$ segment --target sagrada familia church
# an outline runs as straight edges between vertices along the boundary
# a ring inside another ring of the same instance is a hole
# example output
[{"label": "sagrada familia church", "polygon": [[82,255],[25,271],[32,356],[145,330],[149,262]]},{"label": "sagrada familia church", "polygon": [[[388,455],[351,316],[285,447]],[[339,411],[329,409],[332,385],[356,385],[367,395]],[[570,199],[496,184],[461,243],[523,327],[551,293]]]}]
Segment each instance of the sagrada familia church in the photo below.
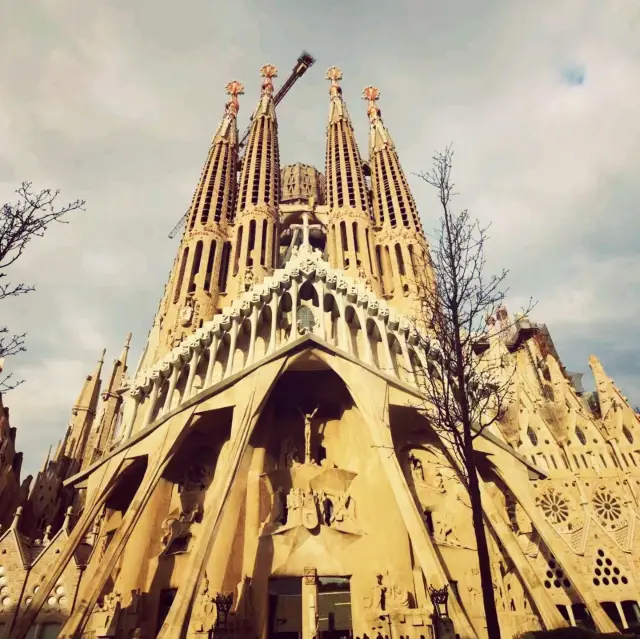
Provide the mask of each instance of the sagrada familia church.
[{"label": "sagrada familia church", "polygon": [[[224,114],[211,142],[174,264],[138,366],[129,367],[129,339],[110,370],[102,358],[85,381],[60,444],[34,478],[20,479],[21,454],[16,452],[8,408],[0,407],[0,637],[14,639],[88,638],[235,639],[483,639],[487,637],[470,505],[457,465],[425,415],[417,382],[417,368],[428,369],[429,357],[413,318],[419,303],[415,270],[428,262],[429,248],[399,155],[380,113],[377,88],[364,90],[369,126],[368,160],[361,158],[336,66],[328,70],[329,90],[325,173],[304,164],[280,165],[273,67],[267,64],[246,143],[238,136],[237,119],[243,84],[230,81]],[[523,631],[579,625],[613,633],[640,624],[640,419],[595,357],[589,358],[596,392],[584,392],[579,376],[565,370],[546,326],[500,310],[490,321],[496,328],[477,356],[498,357],[513,386],[512,400],[503,416],[476,440],[486,530],[502,637],[512,637]]]}]

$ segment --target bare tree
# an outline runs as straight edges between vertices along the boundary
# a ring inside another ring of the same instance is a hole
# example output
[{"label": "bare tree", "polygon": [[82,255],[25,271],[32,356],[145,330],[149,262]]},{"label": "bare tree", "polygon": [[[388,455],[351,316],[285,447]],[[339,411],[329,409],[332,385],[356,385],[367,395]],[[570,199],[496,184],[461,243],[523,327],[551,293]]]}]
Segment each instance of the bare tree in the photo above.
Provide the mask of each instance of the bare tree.
[{"label": "bare tree", "polygon": [[[21,282],[16,283],[8,280],[7,270],[22,256],[30,241],[35,237],[42,237],[52,222],[66,223],[63,217],[68,213],[79,209],[83,210],[85,202],[81,199],[58,207],[55,202],[60,192],[47,189],[37,192],[33,191],[29,182],[23,182],[17,192],[18,198],[16,202],[1,204],[0,215],[0,300],[23,295],[34,290],[34,286]],[[26,333],[11,333],[7,326],[0,326],[0,373],[2,372],[3,358],[26,351]],[[21,383],[12,379],[12,374],[0,378],[0,391],[10,390]]]},{"label": "bare tree", "polygon": [[[418,373],[418,382],[424,398],[424,412],[436,432],[444,440],[462,472],[461,480],[468,491],[479,562],[481,584],[488,636],[494,639],[499,639],[500,633],[491,572],[491,562],[483,519],[483,513],[474,444],[474,440],[487,428],[502,417],[511,397],[511,374],[505,373],[500,360],[488,347],[491,338],[497,337],[496,326],[492,320],[503,304],[507,271],[492,276],[485,276],[487,229],[471,218],[467,210],[455,212],[451,206],[455,192],[451,178],[453,153],[450,147],[434,156],[432,170],[419,176],[436,189],[442,209],[442,216],[431,247],[431,263],[425,266],[419,286],[430,289],[421,291],[422,306],[418,322],[427,327],[425,332],[428,337],[423,342],[425,366]],[[502,321],[497,332],[508,331],[509,327]]]}]

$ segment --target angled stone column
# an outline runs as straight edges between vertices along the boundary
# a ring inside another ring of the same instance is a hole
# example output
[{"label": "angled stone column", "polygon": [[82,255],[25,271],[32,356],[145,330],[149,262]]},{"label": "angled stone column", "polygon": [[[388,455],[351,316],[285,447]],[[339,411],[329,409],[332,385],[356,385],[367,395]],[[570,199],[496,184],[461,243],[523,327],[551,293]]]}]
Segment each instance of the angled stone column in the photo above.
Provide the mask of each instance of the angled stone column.
[{"label": "angled stone column", "polygon": [[617,633],[617,628],[605,612],[595,597],[592,589],[585,579],[569,553],[568,549],[557,533],[541,514],[528,491],[522,490],[516,481],[511,480],[512,473],[509,472],[509,462],[500,464],[507,452],[501,451],[495,454],[493,460],[499,475],[502,480],[520,504],[546,546],[550,549],[559,565],[571,581],[577,593],[587,607],[599,631],[604,632]]},{"label": "angled stone column", "polygon": [[[378,377],[347,361],[334,358],[329,362],[336,371],[345,381],[364,422],[368,426],[373,446],[378,451],[380,463],[385,472],[404,521],[415,555],[429,584],[437,588],[441,588],[448,584],[448,579],[419,512],[395,453],[390,432],[389,419],[388,385]],[[457,598],[449,597],[451,617],[455,624],[457,634],[463,639],[477,639],[478,635]]]},{"label": "angled stone column", "polygon": [[[32,601],[27,607],[19,618],[14,620],[14,625],[10,632],[11,639],[25,639],[38,614],[72,558],[78,546],[83,540],[89,531],[116,484],[115,480],[125,458],[124,453],[111,459],[101,468],[96,471],[100,476],[96,480],[97,486],[87,501],[84,510],[55,561],[48,569],[46,581],[40,585],[38,592],[34,594]],[[85,578],[82,583],[87,583]]]},{"label": "angled stone column", "polygon": [[185,633],[189,622],[189,615],[204,573],[208,557],[210,556],[218,529],[221,516],[250,437],[259,417],[263,404],[286,363],[286,357],[268,363],[252,372],[237,383],[243,387],[236,389],[237,402],[234,409],[230,439],[219,456],[213,481],[207,492],[204,507],[204,516],[198,536],[189,556],[186,572],[190,577],[179,591],[156,639],[173,639]]},{"label": "angled stone column", "polygon": [[177,444],[185,436],[187,428],[197,407],[192,407],[183,411],[164,424],[157,436],[159,440],[155,457],[150,461],[143,479],[113,538],[100,562],[89,569],[85,581],[85,585],[79,594],[73,611],[57,639],[74,639],[81,634],[106,582],[113,572],[121,556],[133,530],[152,495],[157,484],[175,452]]}]

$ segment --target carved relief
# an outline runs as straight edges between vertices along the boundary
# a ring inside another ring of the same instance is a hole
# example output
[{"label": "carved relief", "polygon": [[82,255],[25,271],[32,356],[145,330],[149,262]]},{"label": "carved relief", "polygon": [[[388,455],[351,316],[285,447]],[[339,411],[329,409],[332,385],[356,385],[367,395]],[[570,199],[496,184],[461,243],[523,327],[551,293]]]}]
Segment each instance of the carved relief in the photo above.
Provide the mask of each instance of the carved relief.
[{"label": "carved relief", "polygon": [[311,531],[321,525],[330,527],[347,532],[353,532],[356,527],[355,512],[355,503],[352,496],[347,492],[336,494],[323,491],[317,492],[312,489],[305,491],[299,488],[293,488],[284,496],[283,489],[279,486],[274,492],[274,499],[272,513],[272,521],[280,526],[292,527],[300,524]]}]

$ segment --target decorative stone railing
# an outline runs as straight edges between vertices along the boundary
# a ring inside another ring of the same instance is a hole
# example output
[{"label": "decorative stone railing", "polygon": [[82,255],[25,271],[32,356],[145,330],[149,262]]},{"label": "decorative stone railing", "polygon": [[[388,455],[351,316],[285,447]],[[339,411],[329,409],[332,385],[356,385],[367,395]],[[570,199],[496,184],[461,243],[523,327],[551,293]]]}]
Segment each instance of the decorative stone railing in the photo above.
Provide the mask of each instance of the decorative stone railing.
[{"label": "decorative stone railing", "polygon": [[[292,256],[284,268],[276,270],[274,275],[253,286],[150,368],[143,371],[131,382],[124,413],[120,441],[129,437],[134,430],[141,430],[197,393],[274,353],[303,334],[310,332],[342,351],[405,381],[415,384],[414,365],[426,366],[424,347],[414,350],[412,346],[423,339],[406,317],[396,313],[361,282],[352,280],[323,260],[319,251],[301,247]],[[265,322],[269,324],[266,337]]]}]

